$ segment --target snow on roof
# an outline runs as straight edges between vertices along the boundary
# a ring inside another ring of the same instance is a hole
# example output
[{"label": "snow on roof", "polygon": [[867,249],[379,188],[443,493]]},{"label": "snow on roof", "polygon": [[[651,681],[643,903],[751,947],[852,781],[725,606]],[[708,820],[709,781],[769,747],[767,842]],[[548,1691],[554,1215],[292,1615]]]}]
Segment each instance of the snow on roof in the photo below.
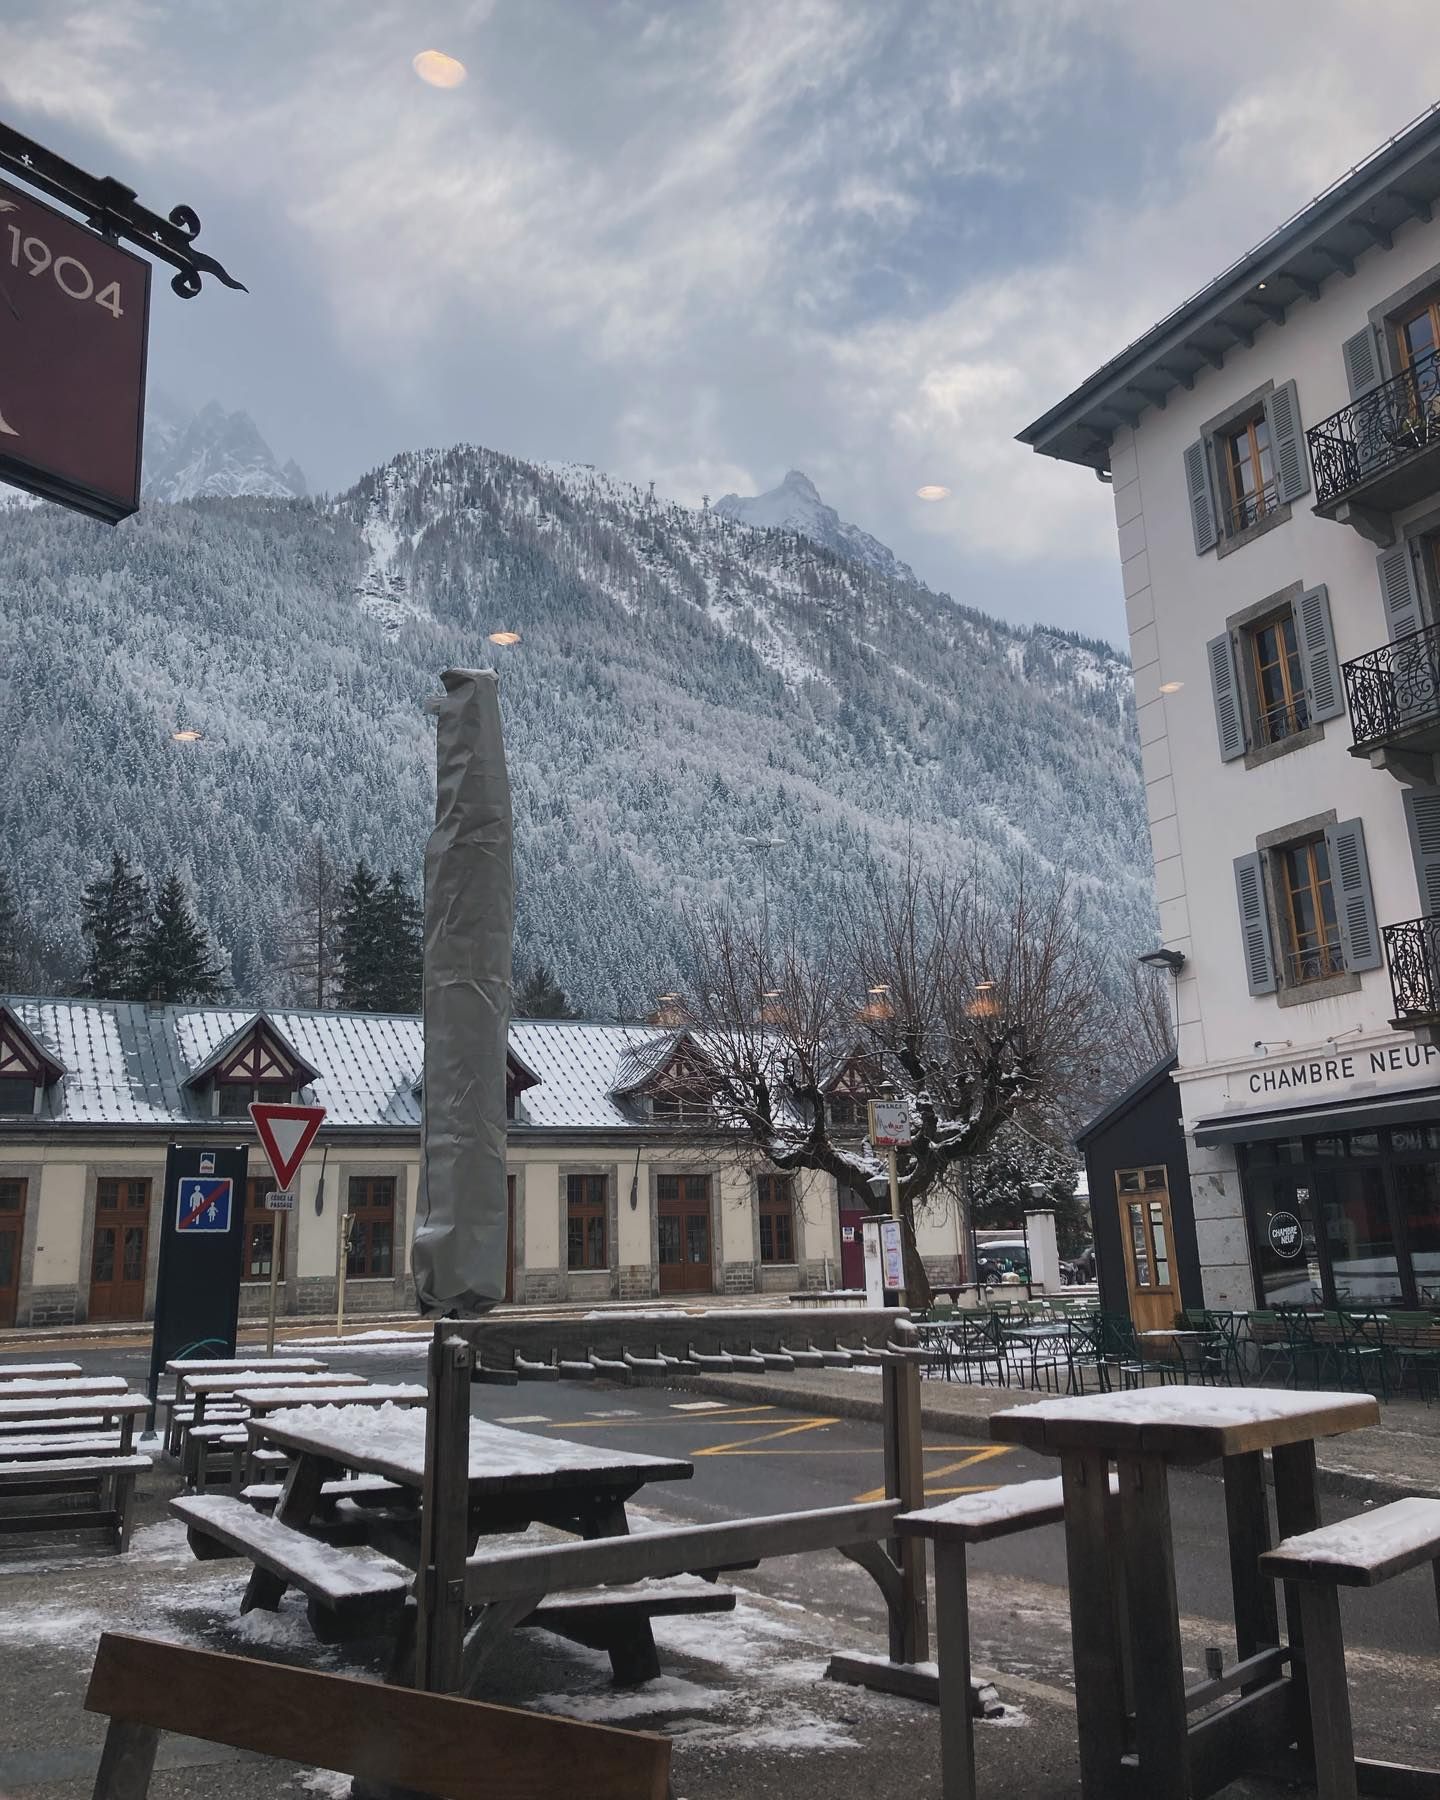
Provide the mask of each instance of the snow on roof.
[{"label": "snow on roof", "polygon": [[[416,1015],[279,1009],[262,1015],[256,1009],[145,1004],[141,1002],[17,997],[0,1001],[65,1069],[64,1079],[47,1090],[38,1119],[42,1123],[161,1126],[211,1122],[209,1091],[186,1086],[193,1073],[261,1017],[315,1073],[303,1096],[327,1107],[327,1127],[419,1131],[422,1110],[417,1088],[423,1060],[422,1023]],[[638,1120],[613,1097],[622,1064],[630,1068],[634,1055],[660,1055],[675,1034],[659,1028],[566,1021],[519,1021],[511,1024],[511,1054],[539,1079],[523,1096],[515,1129],[636,1129]],[[35,1118],[0,1118],[0,1130],[35,1127]]]}]

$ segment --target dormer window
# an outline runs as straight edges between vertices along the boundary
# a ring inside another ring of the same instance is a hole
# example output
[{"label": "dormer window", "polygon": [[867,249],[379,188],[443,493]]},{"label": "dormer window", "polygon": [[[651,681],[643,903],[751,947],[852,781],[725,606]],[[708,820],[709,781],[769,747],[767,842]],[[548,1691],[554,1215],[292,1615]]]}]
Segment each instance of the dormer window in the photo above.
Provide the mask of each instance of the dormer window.
[{"label": "dormer window", "polygon": [[286,1082],[250,1083],[229,1081],[215,1084],[215,1116],[226,1119],[243,1119],[249,1116],[248,1109],[252,1102],[288,1104],[294,1101],[294,1088]]},{"label": "dormer window", "polygon": [[64,1069],[9,1009],[0,1007],[0,1117],[29,1117],[39,1112],[45,1089],[63,1078]]},{"label": "dormer window", "polygon": [[222,1041],[188,1077],[187,1084],[199,1097],[201,1107],[216,1118],[244,1120],[251,1104],[256,1102],[282,1104],[295,1103],[301,1089],[319,1078],[319,1072],[290,1044],[270,1018],[264,1013],[255,1015],[238,1030]]},{"label": "dormer window", "polygon": [[14,1075],[0,1076],[0,1116],[26,1116],[35,1113],[39,1087],[33,1077]]},{"label": "dormer window", "polygon": [[650,1108],[652,1120],[668,1122],[689,1122],[702,1121],[711,1117],[711,1109],[707,1099],[701,1096],[676,1092],[665,1092],[651,1095]]}]

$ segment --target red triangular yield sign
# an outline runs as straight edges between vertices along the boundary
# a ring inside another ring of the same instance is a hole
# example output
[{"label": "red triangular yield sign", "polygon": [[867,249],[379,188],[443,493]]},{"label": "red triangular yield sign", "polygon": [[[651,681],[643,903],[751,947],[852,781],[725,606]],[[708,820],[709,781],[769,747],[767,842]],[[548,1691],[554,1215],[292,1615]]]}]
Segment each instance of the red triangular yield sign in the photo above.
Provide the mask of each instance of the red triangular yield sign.
[{"label": "red triangular yield sign", "polygon": [[323,1106],[252,1102],[249,1109],[263,1148],[267,1154],[279,1188],[283,1190],[289,1188],[326,1115],[326,1110]]}]

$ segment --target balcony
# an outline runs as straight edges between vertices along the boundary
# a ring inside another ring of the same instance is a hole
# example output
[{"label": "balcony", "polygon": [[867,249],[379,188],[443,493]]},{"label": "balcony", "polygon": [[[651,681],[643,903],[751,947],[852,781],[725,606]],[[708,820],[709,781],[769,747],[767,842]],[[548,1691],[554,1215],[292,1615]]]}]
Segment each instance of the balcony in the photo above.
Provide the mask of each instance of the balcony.
[{"label": "balcony", "polygon": [[1351,754],[1365,757],[1405,781],[1434,781],[1440,744],[1440,626],[1430,625],[1342,665],[1353,738]]},{"label": "balcony", "polygon": [[1318,515],[1351,525],[1369,539],[1383,546],[1395,541],[1390,515],[1440,490],[1440,362],[1432,351],[1405,371],[1357,399],[1307,432]]},{"label": "balcony", "polygon": [[1421,918],[1383,927],[1383,934],[1386,958],[1390,973],[1394,1012],[1393,1025],[1400,1029],[1440,1025],[1440,915],[1433,914]]}]

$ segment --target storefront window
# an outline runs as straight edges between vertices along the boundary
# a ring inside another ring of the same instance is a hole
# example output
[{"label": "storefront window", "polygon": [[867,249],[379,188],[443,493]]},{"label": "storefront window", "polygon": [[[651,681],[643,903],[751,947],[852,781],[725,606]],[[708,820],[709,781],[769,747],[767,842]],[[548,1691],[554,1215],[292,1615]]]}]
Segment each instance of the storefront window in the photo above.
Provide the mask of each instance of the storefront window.
[{"label": "storefront window", "polygon": [[1319,1305],[1323,1300],[1322,1273],[1314,1225],[1310,1186],[1290,1175],[1268,1180],[1258,1178],[1252,1183],[1251,1202],[1254,1213],[1260,1271],[1261,1303],[1266,1309],[1279,1305]]},{"label": "storefront window", "polygon": [[1397,1303],[1404,1297],[1382,1172],[1378,1166],[1325,1170],[1317,1174],[1316,1185],[1334,1286],[1335,1302],[1342,1307]]},{"label": "storefront window", "polygon": [[1266,1166],[1274,1164],[1293,1164],[1303,1162],[1303,1141],[1297,1138],[1262,1140],[1248,1147],[1247,1154],[1252,1166]]},{"label": "storefront window", "polygon": [[[1413,1268],[1417,1299],[1420,1305],[1440,1305],[1440,1168],[1433,1164],[1399,1164],[1394,1169],[1397,1197]],[[1394,1135],[1398,1141],[1402,1134],[1398,1131]],[[1421,1128],[1432,1132],[1436,1128]]]}]

